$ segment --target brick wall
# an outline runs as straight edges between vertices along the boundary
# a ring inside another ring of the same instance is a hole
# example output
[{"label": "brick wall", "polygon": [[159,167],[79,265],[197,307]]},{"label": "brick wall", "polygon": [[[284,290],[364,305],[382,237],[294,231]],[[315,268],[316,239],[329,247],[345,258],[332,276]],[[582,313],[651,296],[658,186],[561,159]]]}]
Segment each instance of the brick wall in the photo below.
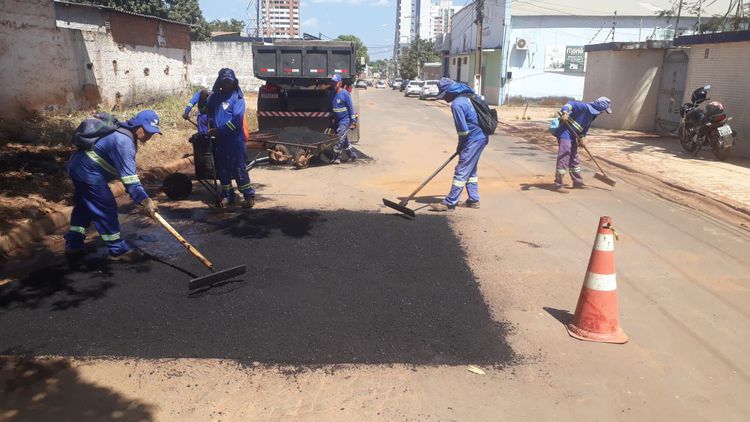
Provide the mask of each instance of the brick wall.
[{"label": "brick wall", "polygon": [[750,80],[747,76],[750,68],[750,41],[691,45],[686,91],[684,101],[689,101],[690,95],[694,89],[707,84],[712,86],[708,96],[713,100],[717,100],[723,103],[729,116],[734,117],[730,124],[738,133],[737,142],[733,155],[741,156],[750,158],[750,106],[747,101],[750,96]]}]

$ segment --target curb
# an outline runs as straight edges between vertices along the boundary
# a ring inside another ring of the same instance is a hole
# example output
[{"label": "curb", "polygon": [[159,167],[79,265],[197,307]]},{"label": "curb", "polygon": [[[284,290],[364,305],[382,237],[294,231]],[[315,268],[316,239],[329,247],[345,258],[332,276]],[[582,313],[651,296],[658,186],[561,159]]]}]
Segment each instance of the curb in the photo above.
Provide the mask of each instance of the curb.
[{"label": "curb", "polygon": [[[4,235],[0,236],[0,253],[6,254],[14,250],[22,248],[54,232],[69,223],[70,215],[73,209],[70,206],[34,220],[27,224],[17,226]],[[142,182],[152,182],[160,180],[165,176],[193,164],[192,158],[182,158],[163,166],[156,167],[142,173],[140,178]],[[118,198],[126,193],[124,186],[119,181],[108,184],[114,196]]]},{"label": "curb", "polygon": [[[641,175],[645,175],[665,185],[678,190],[703,197],[710,200],[715,201],[740,213],[750,216],[750,206],[734,201],[728,198],[722,197],[703,190],[687,186],[681,183],[669,180],[652,173],[643,171],[632,166],[618,162],[597,154],[596,158],[601,161],[605,162],[610,165],[629,172]],[[507,122],[500,123],[522,134],[533,129],[522,128]]]}]

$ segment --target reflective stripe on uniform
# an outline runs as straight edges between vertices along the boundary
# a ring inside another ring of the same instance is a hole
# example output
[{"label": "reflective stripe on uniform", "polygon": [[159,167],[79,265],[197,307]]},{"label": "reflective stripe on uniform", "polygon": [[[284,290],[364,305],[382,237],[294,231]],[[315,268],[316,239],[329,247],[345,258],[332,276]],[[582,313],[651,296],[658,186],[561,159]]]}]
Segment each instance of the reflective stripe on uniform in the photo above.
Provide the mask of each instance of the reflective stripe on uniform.
[{"label": "reflective stripe on uniform", "polygon": [[569,112],[571,109],[572,111],[572,105],[568,104],[566,104],[561,108],[567,110]]},{"label": "reflective stripe on uniform", "polygon": [[124,184],[128,185],[129,184],[133,184],[140,183],[139,177],[136,175],[129,175],[127,176],[122,176],[121,179],[123,183]]},{"label": "reflective stripe on uniform", "polygon": [[243,190],[249,189],[251,187],[251,183],[247,183],[240,186],[238,186],[238,189],[242,191]]},{"label": "reflective stripe on uniform", "polygon": [[226,124],[231,130],[235,130],[236,128],[236,126],[230,121],[229,120]]},{"label": "reflective stripe on uniform", "polygon": [[568,119],[568,121],[579,134],[583,132],[583,129],[581,125],[573,119]]},{"label": "reflective stripe on uniform", "polygon": [[570,171],[573,172],[577,173],[581,172],[581,167],[573,167],[575,168],[571,168]]},{"label": "reflective stripe on uniform", "polygon": [[339,113],[340,112],[346,112],[348,110],[347,107],[341,107],[337,108],[333,108],[333,112]]},{"label": "reflective stripe on uniform", "polygon": [[193,104],[189,102],[187,104],[188,107],[194,107],[194,104]]},{"label": "reflective stripe on uniform", "polygon": [[557,173],[562,175],[566,174],[566,169],[557,169],[556,171]]},{"label": "reflective stripe on uniform", "polygon": [[465,186],[467,182],[466,181],[462,181],[454,179],[453,182],[453,186],[459,187],[463,187]]},{"label": "reflective stripe on uniform", "polygon": [[223,191],[227,191],[232,189],[232,188],[231,184],[227,185],[221,185],[222,192]]},{"label": "reflective stripe on uniform", "polygon": [[106,171],[114,176],[118,176],[117,170],[113,167],[105,160],[93,151],[89,150],[85,152],[89,158],[100,166]]},{"label": "reflective stripe on uniform", "polygon": [[476,183],[474,184],[478,183],[478,177],[471,177],[468,179],[468,183]]},{"label": "reflective stripe on uniform", "polygon": [[78,226],[70,226],[69,231],[72,232],[83,234],[85,234],[86,230],[84,227]]},{"label": "reflective stripe on uniform", "polygon": [[468,131],[464,131],[466,132],[458,132],[459,137],[460,136],[464,136],[469,135],[470,132]]},{"label": "reflective stripe on uniform", "polygon": [[104,241],[109,242],[113,241],[120,240],[120,233],[118,232],[119,233],[109,234],[101,234],[101,237]]}]

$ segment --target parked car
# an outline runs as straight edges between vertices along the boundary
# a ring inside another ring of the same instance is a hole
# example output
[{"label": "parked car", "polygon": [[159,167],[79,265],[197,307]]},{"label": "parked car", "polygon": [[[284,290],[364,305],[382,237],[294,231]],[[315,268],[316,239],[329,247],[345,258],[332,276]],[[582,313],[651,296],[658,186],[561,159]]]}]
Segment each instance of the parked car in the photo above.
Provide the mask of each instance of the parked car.
[{"label": "parked car", "polygon": [[399,89],[401,84],[402,80],[401,78],[398,78],[391,80],[390,85],[392,89]]},{"label": "parked car", "polygon": [[399,84],[399,91],[402,92],[403,92],[410,81],[408,79],[403,79],[401,82],[400,86]]},{"label": "parked car", "polygon": [[368,86],[365,80],[360,80],[357,80],[354,86],[356,88],[367,89]]},{"label": "parked car", "polygon": [[386,87],[386,85],[384,81],[383,80],[379,80],[376,85],[376,89],[385,89]]},{"label": "parked car", "polygon": [[373,86],[373,81],[370,79],[366,80],[365,81],[368,87]]},{"label": "parked car", "polygon": [[421,95],[422,89],[424,82],[422,81],[409,81],[409,82],[406,87],[405,90],[404,96],[407,97],[411,95],[417,95],[417,96]]},{"label": "parked car", "polygon": [[438,88],[438,80],[428,80],[425,81],[419,96],[420,100],[424,100],[428,98],[433,98],[437,97],[439,91]]}]

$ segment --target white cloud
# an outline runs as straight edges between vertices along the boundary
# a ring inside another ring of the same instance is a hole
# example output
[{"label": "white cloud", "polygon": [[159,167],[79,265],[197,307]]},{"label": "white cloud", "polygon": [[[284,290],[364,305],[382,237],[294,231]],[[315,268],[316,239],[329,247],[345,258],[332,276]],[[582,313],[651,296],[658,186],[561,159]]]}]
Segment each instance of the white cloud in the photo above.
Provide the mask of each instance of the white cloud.
[{"label": "white cloud", "polygon": [[307,31],[309,30],[318,29],[319,25],[319,21],[318,18],[312,17],[314,18],[307,19],[302,21],[301,25],[302,25],[303,30]]},{"label": "white cloud", "polygon": [[388,0],[377,0],[375,1],[370,3],[370,6],[377,7],[386,7],[390,6],[390,1]]}]

